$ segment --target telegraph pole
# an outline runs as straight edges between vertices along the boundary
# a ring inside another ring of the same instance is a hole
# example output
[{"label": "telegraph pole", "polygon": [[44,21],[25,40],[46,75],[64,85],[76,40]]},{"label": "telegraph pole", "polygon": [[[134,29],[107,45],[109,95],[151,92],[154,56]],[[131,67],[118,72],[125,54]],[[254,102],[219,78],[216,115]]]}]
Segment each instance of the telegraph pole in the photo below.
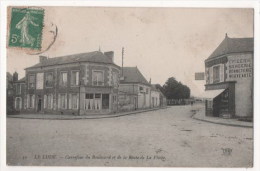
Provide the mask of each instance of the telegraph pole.
[{"label": "telegraph pole", "polygon": [[121,76],[122,78],[124,74],[123,73],[123,67],[124,55],[124,47],[122,47],[122,69],[121,67],[122,73],[121,72],[122,76]]}]

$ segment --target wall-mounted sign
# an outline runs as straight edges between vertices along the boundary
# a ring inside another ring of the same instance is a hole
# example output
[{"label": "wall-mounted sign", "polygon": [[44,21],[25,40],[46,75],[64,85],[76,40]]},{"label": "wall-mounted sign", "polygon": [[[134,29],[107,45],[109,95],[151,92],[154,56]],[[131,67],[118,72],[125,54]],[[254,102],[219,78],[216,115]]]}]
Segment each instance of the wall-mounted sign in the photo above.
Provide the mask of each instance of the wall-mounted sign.
[{"label": "wall-mounted sign", "polygon": [[204,80],[205,78],[204,72],[197,72],[199,73],[195,73],[195,80]]},{"label": "wall-mounted sign", "polygon": [[250,77],[252,77],[252,59],[247,56],[240,56],[236,58],[234,57],[231,59],[229,59],[227,64],[228,70],[227,75],[228,73],[228,77],[230,80],[235,79]]}]

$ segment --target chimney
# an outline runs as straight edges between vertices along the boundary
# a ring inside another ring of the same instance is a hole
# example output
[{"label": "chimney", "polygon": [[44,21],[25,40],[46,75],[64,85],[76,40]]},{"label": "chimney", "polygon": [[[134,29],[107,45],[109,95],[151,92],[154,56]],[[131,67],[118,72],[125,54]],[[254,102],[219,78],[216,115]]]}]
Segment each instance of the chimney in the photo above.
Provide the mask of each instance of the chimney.
[{"label": "chimney", "polygon": [[47,60],[47,57],[45,56],[39,56],[39,62],[42,63],[42,62]]},{"label": "chimney", "polygon": [[13,77],[13,82],[19,81],[18,80],[18,73],[16,72],[14,72]]},{"label": "chimney", "polygon": [[114,51],[107,51],[109,52],[104,52],[104,56],[105,54],[113,63],[114,61]]}]

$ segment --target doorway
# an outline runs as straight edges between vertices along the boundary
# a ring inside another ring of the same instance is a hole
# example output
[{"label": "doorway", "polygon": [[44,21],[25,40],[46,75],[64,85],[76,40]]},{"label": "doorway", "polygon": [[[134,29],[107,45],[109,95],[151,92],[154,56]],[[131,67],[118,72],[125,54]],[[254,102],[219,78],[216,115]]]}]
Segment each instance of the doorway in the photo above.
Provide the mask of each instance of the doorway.
[{"label": "doorway", "polygon": [[39,95],[38,97],[37,110],[37,112],[41,112],[42,110],[42,99]]}]

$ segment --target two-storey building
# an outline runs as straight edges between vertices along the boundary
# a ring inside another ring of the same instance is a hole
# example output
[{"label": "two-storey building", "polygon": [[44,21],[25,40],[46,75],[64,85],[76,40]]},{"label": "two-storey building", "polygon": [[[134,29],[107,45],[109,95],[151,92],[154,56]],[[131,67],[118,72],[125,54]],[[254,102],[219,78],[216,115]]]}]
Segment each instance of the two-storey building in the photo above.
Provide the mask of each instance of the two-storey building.
[{"label": "two-storey building", "polygon": [[120,108],[126,108],[127,110],[138,109],[150,108],[151,106],[151,85],[145,78],[142,74],[137,67],[123,67],[122,70],[122,75],[120,79],[119,94],[119,104]]},{"label": "two-storey building", "polygon": [[216,49],[205,61],[205,71],[206,83],[205,87],[206,89],[205,93],[206,101],[206,115],[211,116],[217,116],[229,118],[232,117],[253,117],[253,59],[254,45],[253,38],[231,38],[226,35],[225,39],[224,39]]},{"label": "two-storey building", "polygon": [[48,58],[44,56],[40,56],[40,63],[25,69],[26,73],[25,103],[24,110],[28,112],[34,113],[41,112],[39,113],[72,114],[78,115],[91,114],[96,114],[111,113],[117,110],[117,101],[120,67],[114,63],[114,52],[111,51],[103,53],[99,51],[93,51],[95,52],[84,53],[52,58]]}]

